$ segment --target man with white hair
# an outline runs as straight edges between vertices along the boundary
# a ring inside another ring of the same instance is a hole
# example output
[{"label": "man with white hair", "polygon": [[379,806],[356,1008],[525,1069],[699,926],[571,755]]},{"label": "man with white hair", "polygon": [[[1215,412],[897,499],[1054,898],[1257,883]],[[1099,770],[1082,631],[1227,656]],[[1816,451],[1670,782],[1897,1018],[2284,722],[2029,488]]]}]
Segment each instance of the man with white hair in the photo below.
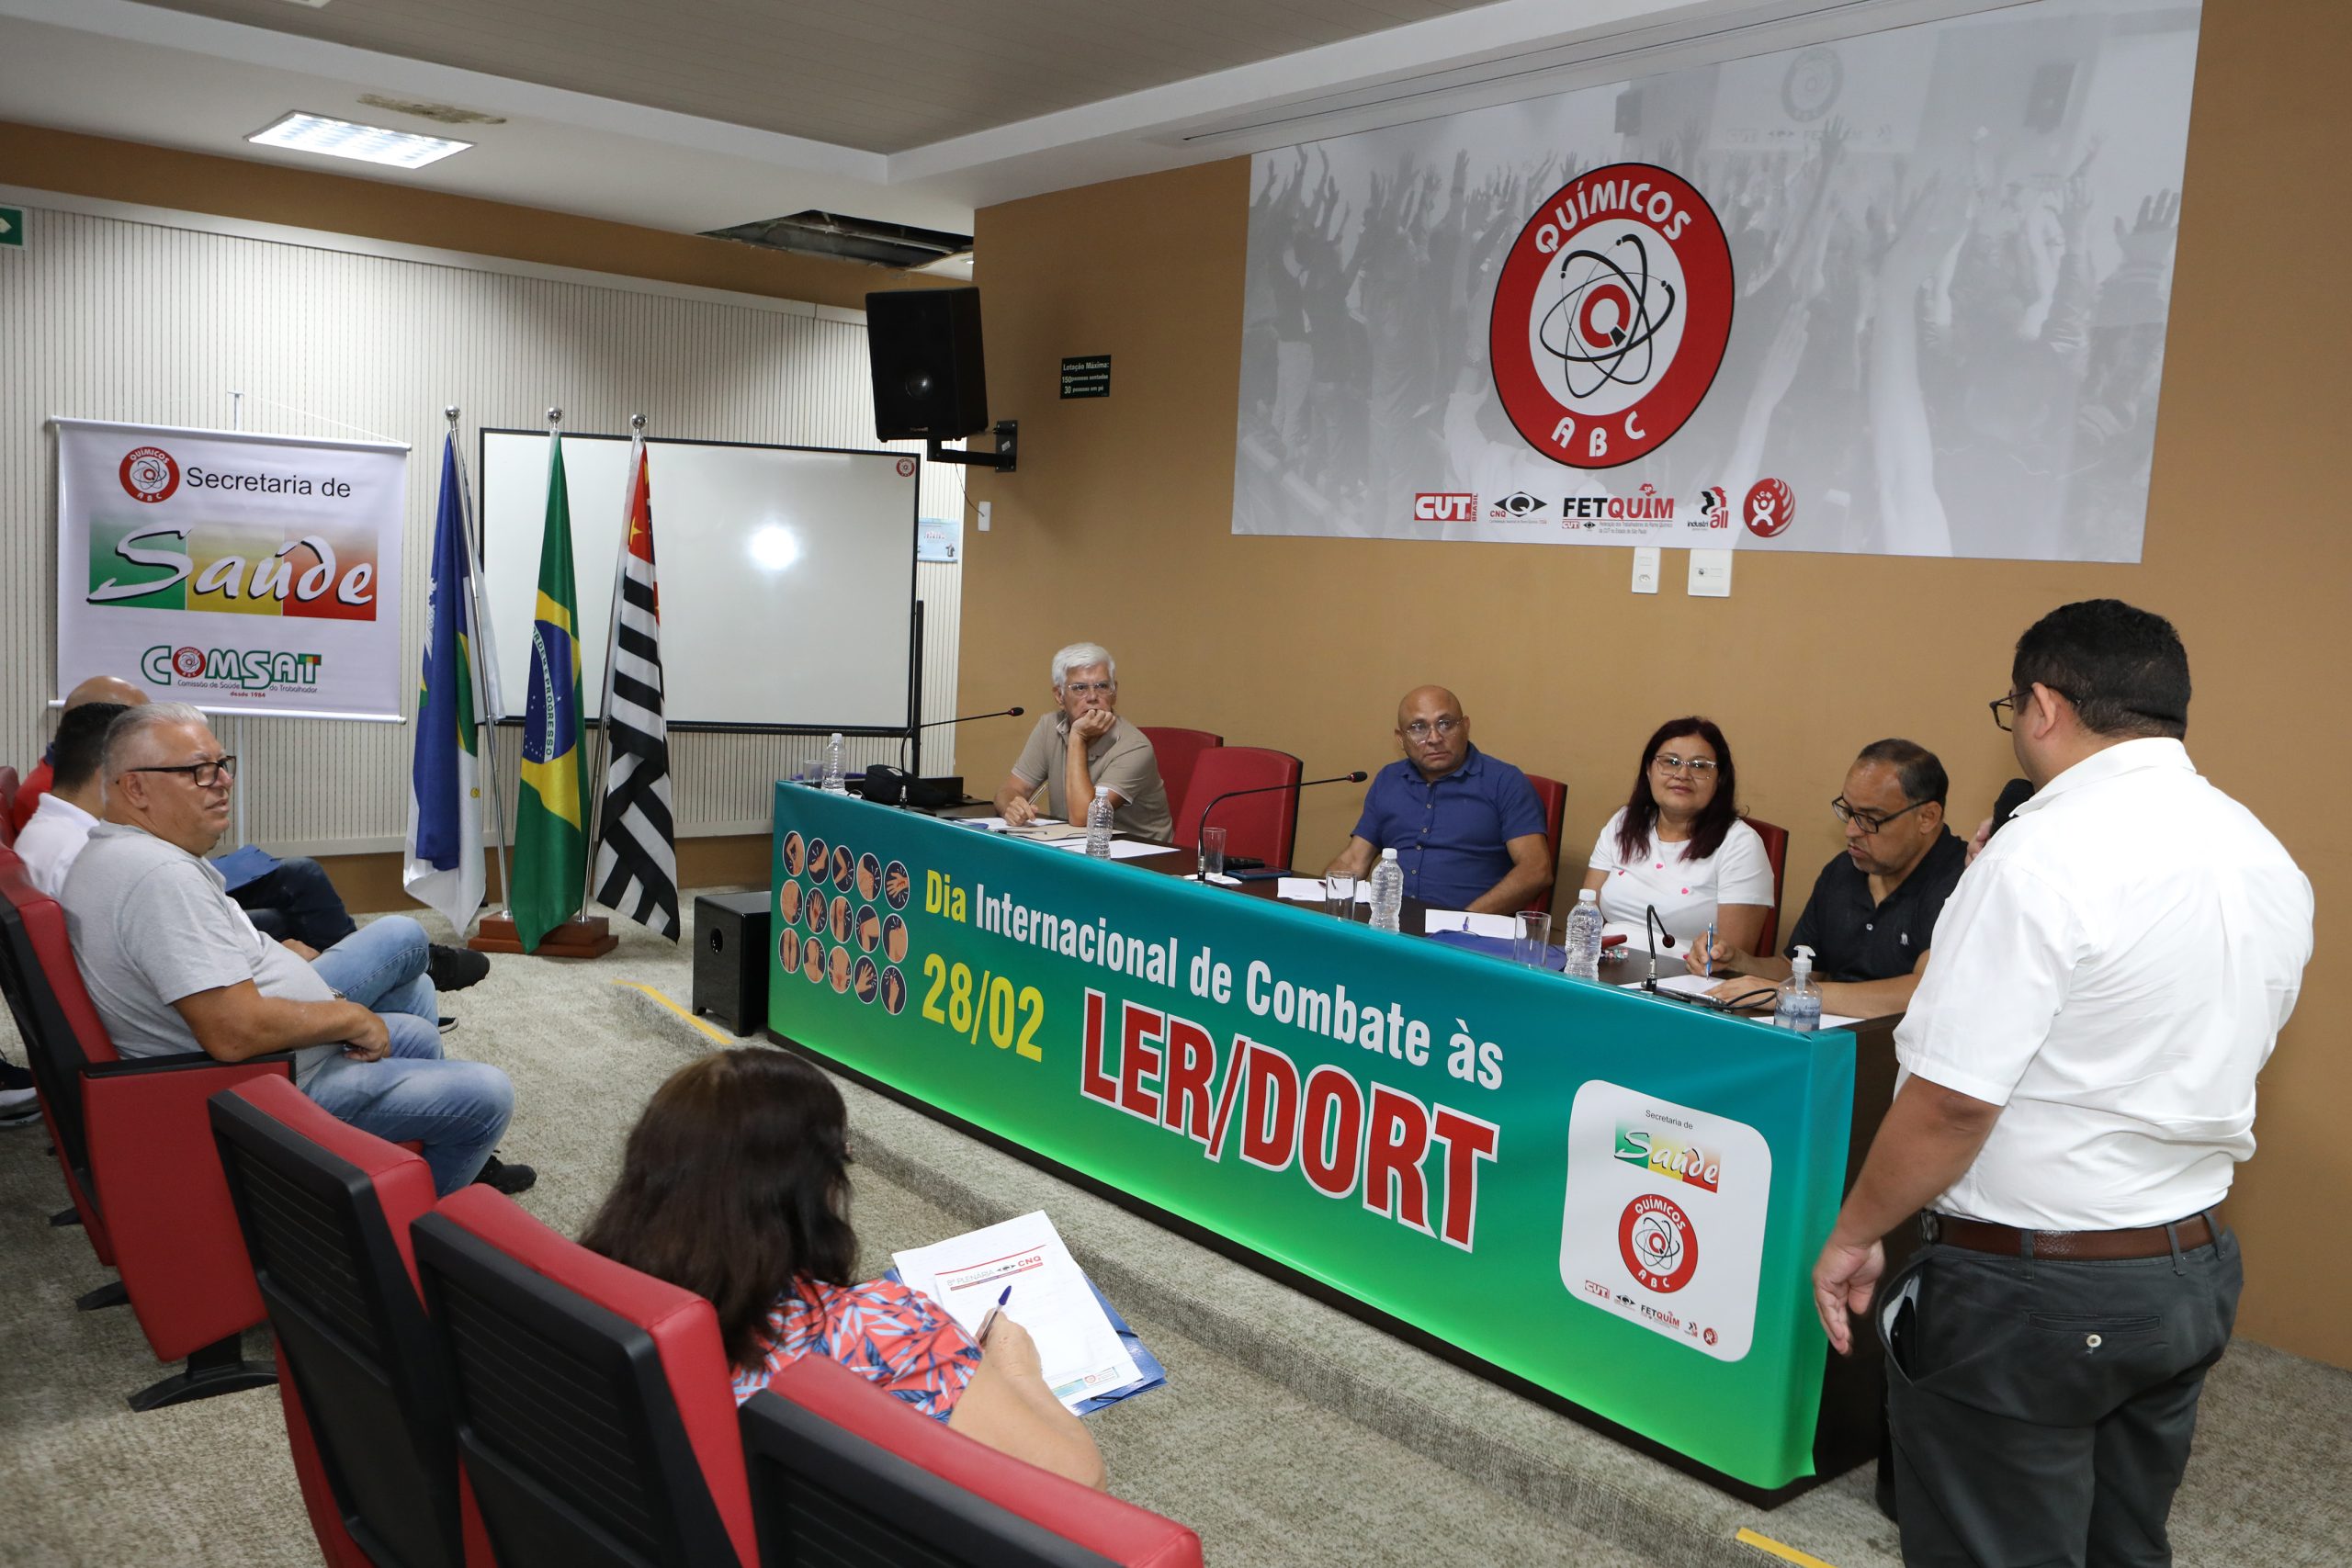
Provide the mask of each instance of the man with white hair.
[{"label": "man with white hair", "polygon": [[1171,814],[1153,748],[1139,729],[1116,715],[1115,660],[1106,648],[1093,642],[1067,645],[1053,656],[1049,671],[1057,706],[1041,716],[996,798],[997,808],[1009,824],[1019,825],[1040,816],[1035,799],[1042,787],[1046,794],[1046,815],[1080,824],[1099,785],[1110,786],[1118,832],[1165,843],[1174,837]]},{"label": "man with white hair", "polygon": [[423,929],[406,916],[384,916],[311,959],[262,935],[225,891],[221,873],[202,858],[229,823],[235,767],[197,708],[161,702],[127,709],[108,727],[101,761],[105,809],[67,875],[60,894],[77,964],[115,1048],[127,1058],[199,1051],[226,1063],[291,1050],[296,1086],[337,1118],[392,1142],[415,1140],[443,1194],[478,1179],[510,1193],[528,1188],[535,1173],[490,1157],[512,1114],[513,1088],[504,1072],[488,1064],[443,1060]]}]

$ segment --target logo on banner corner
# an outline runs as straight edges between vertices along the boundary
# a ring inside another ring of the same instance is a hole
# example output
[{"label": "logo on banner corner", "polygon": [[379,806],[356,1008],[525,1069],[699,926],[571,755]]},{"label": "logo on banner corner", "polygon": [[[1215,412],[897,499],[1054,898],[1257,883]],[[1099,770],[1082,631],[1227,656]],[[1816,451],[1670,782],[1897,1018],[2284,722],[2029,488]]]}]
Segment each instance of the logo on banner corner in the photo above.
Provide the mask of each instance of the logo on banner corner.
[{"label": "logo on banner corner", "polygon": [[1617,467],[1647,456],[1679,431],[1702,403],[1720,367],[1729,334],[1736,293],[1729,246],[1720,221],[1698,189],[1674,172],[1650,164],[1617,164],[1586,172],[1544,200],[1510,246],[1497,284],[1489,321],[1490,367],[1498,397],[1521,437],[1553,461],[1587,470]]},{"label": "logo on banner corner", "polygon": [[118,472],[122,488],[133,501],[153,505],[165,501],[180,487],[180,467],[169,453],[159,447],[149,446],[133,448],[122,459]]},{"label": "logo on banner corner", "polygon": [[1743,505],[1743,517],[1748,531],[1759,537],[1774,537],[1785,532],[1794,522],[1796,508],[1792,491],[1786,481],[1768,477],[1757,482],[1747,493]]}]

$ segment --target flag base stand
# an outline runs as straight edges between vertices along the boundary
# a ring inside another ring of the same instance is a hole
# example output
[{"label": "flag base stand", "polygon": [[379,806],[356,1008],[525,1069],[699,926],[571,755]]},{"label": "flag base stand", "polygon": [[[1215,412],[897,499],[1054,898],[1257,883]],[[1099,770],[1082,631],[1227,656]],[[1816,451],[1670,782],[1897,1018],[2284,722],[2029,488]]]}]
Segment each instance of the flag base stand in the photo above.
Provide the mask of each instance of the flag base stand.
[{"label": "flag base stand", "polygon": [[[605,918],[574,918],[549,931],[540,941],[534,956],[592,959],[603,956],[617,947],[619,939],[611,933]],[[499,953],[521,953],[525,952],[512,918],[506,915],[492,915],[481,918],[474,936],[465,944],[472,951]]]}]

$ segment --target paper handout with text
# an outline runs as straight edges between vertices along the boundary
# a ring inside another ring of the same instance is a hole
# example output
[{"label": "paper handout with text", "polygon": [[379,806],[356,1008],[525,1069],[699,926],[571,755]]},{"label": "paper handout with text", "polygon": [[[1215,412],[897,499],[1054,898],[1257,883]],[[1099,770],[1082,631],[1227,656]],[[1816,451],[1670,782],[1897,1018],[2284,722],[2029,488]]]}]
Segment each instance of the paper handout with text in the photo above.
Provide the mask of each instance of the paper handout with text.
[{"label": "paper handout with text", "polygon": [[1037,1212],[926,1247],[893,1254],[902,1281],[941,1304],[975,1340],[983,1319],[1008,1286],[1012,1290],[1004,1312],[1027,1330],[1036,1345],[1046,1382],[1067,1407],[1137,1382],[1144,1376],[1113,1326],[1092,1288],[1045,1213]]}]

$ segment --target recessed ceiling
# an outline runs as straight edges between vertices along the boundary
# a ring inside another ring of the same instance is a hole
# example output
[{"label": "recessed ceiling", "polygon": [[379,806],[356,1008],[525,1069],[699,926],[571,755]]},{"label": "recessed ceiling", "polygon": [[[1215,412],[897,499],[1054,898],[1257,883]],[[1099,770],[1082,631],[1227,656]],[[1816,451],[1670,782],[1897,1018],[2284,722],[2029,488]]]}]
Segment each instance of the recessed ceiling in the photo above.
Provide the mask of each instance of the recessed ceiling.
[{"label": "recessed ceiling", "polygon": [[808,209],[967,234],[978,207],[1691,63],[2023,0],[330,0],[321,8],[277,0],[0,0],[0,119],[314,170],[321,159],[246,144],[254,129],[295,110],[447,135],[446,111],[461,111],[470,149],[413,173],[334,165],[341,174],[683,232],[702,233]]}]

